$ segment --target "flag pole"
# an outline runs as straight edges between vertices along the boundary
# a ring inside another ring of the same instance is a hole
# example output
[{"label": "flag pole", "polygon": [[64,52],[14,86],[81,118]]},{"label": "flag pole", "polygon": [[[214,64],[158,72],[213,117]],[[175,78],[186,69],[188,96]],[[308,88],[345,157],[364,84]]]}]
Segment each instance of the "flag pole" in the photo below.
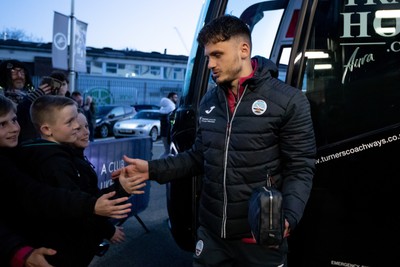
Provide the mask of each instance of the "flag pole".
[{"label": "flag pole", "polygon": [[69,56],[69,88],[71,92],[75,91],[76,76],[75,67],[75,29],[76,19],[74,16],[74,0],[71,0],[71,4],[70,27],[70,35]]}]

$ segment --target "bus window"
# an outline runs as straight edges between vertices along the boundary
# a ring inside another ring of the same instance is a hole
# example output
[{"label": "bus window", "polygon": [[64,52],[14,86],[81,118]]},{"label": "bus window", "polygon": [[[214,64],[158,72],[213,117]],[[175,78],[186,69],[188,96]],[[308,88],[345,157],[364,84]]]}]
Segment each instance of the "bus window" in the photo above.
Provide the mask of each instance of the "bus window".
[{"label": "bus window", "polygon": [[[319,146],[328,144],[351,138],[398,123],[400,112],[400,92],[397,87],[400,81],[399,54],[395,48],[398,42],[399,25],[397,15],[393,13],[395,7],[399,8],[399,4],[353,5],[340,4],[336,1],[320,1],[318,7],[304,55],[304,69],[302,87],[311,102],[316,132]],[[379,33],[378,29],[393,31],[386,34]],[[375,16],[383,16],[388,18],[379,20]],[[303,56],[299,51],[297,61]]]}]

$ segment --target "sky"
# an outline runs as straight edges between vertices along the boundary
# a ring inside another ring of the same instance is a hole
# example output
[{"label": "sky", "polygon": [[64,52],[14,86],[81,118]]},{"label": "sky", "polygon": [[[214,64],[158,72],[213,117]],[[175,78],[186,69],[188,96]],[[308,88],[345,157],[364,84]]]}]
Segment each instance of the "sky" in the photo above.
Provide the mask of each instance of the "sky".
[{"label": "sky", "polygon": [[2,32],[8,29],[22,30],[25,34],[43,42],[52,42],[53,20],[55,11],[70,16],[72,8],[72,1],[74,5],[74,15],[76,19],[88,24],[86,40],[86,46],[98,48],[109,47],[117,50],[130,49],[145,52],[157,52],[164,53],[165,49],[167,54],[176,55],[188,55],[193,41],[197,22],[204,0],[70,0],[1,0],[0,5],[1,12],[0,21],[0,31]]}]

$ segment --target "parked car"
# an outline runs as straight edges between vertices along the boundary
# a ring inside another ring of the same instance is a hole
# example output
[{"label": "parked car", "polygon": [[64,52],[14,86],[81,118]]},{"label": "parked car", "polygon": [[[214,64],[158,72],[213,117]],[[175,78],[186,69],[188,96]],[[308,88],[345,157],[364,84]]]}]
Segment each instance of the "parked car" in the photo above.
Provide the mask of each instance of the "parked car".
[{"label": "parked car", "polygon": [[132,106],[126,105],[127,106],[119,105],[105,105],[103,106],[98,106],[95,113],[96,119],[95,135],[98,137],[104,138],[112,135],[113,131],[114,124],[118,121],[124,119],[129,119],[134,116],[136,112]]},{"label": "parked car", "polygon": [[132,119],[124,120],[117,122],[114,126],[113,130],[115,138],[129,137],[138,136],[150,136],[153,142],[157,140],[160,135],[160,114],[159,110],[141,110],[136,113]]},{"label": "parked car", "polygon": [[141,110],[147,109],[158,110],[160,109],[160,106],[151,104],[135,104],[130,106],[134,107],[137,112]]}]

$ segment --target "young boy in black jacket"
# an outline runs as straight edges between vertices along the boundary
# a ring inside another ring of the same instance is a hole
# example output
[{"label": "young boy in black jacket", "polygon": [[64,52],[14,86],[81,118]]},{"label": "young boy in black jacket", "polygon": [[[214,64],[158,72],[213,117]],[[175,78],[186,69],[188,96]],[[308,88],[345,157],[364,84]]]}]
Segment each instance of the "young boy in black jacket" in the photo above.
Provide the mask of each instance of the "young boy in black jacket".
[{"label": "young boy in black jacket", "polygon": [[[33,124],[40,133],[42,138],[22,145],[19,152],[21,167],[28,173],[40,182],[52,186],[66,189],[73,192],[83,190],[79,187],[81,175],[74,162],[74,154],[70,144],[76,141],[78,128],[77,117],[78,113],[76,103],[70,98],[60,96],[46,95],[36,99],[31,108],[31,116]],[[105,229],[97,226],[107,223],[107,219],[93,215],[81,220],[71,218],[67,219],[56,217],[42,221],[38,220],[34,226],[36,230],[33,234],[33,239],[42,241],[40,243],[57,250],[57,254],[48,261],[55,266],[69,266],[73,267],[86,266],[90,263],[97,250],[99,243],[105,238],[111,240],[115,232],[115,228],[106,233],[101,230]],[[129,182],[129,178],[124,177],[121,182],[127,183],[128,192],[133,192],[141,187]],[[120,187],[116,187],[117,194],[129,195]]]}]

